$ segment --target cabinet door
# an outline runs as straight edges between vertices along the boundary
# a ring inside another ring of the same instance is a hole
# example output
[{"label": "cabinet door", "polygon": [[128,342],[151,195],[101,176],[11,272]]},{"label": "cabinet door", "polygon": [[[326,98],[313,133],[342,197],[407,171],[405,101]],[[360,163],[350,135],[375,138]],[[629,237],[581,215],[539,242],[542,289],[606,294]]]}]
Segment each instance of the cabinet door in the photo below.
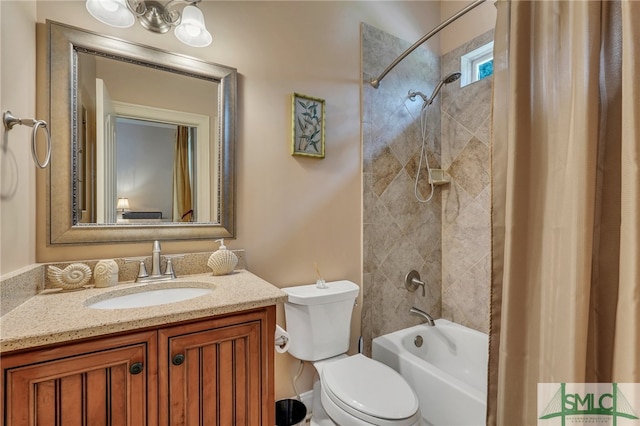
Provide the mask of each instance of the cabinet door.
[{"label": "cabinet door", "polygon": [[156,422],[156,368],[155,364],[156,332],[152,332],[68,345],[52,349],[40,350],[3,357],[5,404],[5,426],[37,425],[55,425],[64,426],[87,425],[93,426],[110,425],[126,425],[137,426]]},{"label": "cabinet door", "polygon": [[199,323],[159,330],[160,357],[159,364],[159,389],[161,410],[167,408],[167,412],[160,412],[160,424],[173,426],[184,425],[227,425],[231,426],[252,425],[273,425],[273,371],[273,348],[274,308],[222,318]]}]

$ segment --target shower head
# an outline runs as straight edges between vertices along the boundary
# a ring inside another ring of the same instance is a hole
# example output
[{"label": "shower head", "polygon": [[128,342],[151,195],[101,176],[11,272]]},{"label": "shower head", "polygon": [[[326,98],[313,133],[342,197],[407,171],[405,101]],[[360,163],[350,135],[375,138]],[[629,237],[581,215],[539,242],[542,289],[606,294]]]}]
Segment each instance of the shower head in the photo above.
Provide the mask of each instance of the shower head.
[{"label": "shower head", "polygon": [[438,94],[444,84],[449,84],[458,80],[461,76],[461,72],[455,72],[446,76],[439,82],[435,88],[431,96],[426,102],[425,106],[430,105]]},{"label": "shower head", "polygon": [[461,73],[459,72],[453,72],[445,77],[443,80],[444,83],[447,84],[451,83],[457,80],[461,77]]}]

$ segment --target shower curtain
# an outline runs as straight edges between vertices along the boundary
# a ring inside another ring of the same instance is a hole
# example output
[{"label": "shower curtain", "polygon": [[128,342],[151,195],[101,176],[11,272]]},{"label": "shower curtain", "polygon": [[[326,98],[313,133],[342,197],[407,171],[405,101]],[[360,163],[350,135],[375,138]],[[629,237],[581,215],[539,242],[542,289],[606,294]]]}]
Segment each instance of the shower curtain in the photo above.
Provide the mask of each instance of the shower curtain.
[{"label": "shower curtain", "polygon": [[173,178],[173,222],[189,222],[193,220],[192,190],[191,179],[189,154],[190,148],[190,128],[185,126],[178,126],[176,138],[174,167]]},{"label": "shower curtain", "polygon": [[499,1],[494,50],[494,89],[492,159],[492,276],[488,418],[489,425],[533,425],[538,424],[537,383],[640,382],[640,23],[640,1]]}]

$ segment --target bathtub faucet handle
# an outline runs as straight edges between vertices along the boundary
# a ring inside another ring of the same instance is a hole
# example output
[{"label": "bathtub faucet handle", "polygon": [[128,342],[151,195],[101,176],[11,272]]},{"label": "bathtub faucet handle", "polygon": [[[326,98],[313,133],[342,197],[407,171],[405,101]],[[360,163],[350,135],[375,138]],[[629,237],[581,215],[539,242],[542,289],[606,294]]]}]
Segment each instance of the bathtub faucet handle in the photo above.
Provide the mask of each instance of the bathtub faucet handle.
[{"label": "bathtub faucet handle", "polygon": [[425,287],[426,289],[425,282],[419,280],[415,278],[411,281],[415,284],[422,287],[422,296],[425,297],[426,293]]},{"label": "bathtub faucet handle", "polygon": [[413,292],[419,287],[422,287],[422,296],[425,297],[426,295],[426,287],[425,282],[421,281],[419,273],[415,270],[411,270],[405,277],[405,287],[408,291]]}]

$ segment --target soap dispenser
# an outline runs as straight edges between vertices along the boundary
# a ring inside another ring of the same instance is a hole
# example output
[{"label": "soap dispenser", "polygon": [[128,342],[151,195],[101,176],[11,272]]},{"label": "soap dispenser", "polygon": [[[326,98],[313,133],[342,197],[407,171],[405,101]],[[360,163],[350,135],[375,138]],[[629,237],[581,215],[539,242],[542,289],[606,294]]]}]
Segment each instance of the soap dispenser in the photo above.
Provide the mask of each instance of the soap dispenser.
[{"label": "soap dispenser", "polygon": [[212,270],[214,276],[226,275],[233,272],[238,262],[238,258],[232,251],[228,250],[224,244],[224,239],[219,239],[215,242],[220,242],[220,246],[218,250],[212,253],[207,264]]}]

